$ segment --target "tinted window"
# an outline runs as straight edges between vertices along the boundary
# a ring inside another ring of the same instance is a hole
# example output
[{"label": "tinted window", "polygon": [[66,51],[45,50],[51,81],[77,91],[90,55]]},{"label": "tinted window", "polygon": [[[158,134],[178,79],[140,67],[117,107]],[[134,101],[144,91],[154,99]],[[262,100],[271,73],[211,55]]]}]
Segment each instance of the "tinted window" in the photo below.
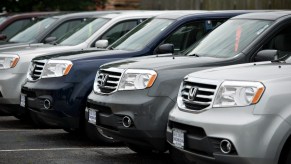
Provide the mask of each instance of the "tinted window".
[{"label": "tinted window", "polygon": [[138,23],[137,20],[130,20],[132,21],[127,21],[119,23],[114,26],[104,34],[101,38],[103,40],[108,40],[109,42],[109,44],[111,44],[122,36],[128,32],[136,26],[137,26]]},{"label": "tinted window", "polygon": [[149,19],[145,21],[128,33],[123,37],[111,45],[109,48],[110,48],[133,51],[134,50],[139,50],[141,49],[151,42],[173,22],[175,20],[165,19]]},{"label": "tinted window", "polygon": [[56,37],[57,39],[64,35],[65,34],[72,29],[76,27],[82,23],[82,20],[80,19],[76,19],[78,20],[72,20],[65,22],[60,25],[51,33],[46,37]]},{"label": "tinted window", "polygon": [[99,19],[96,19],[80,29],[76,32],[68,37],[65,38],[60,41],[57,42],[61,44],[62,45],[76,45],[81,43],[85,41],[91,36],[105,24],[111,19],[97,18]]},{"label": "tinted window", "polygon": [[[290,25],[284,28],[285,29],[280,30],[280,32],[273,37],[272,38],[268,43],[263,45],[262,49],[268,49],[277,50],[278,58],[278,59],[282,60],[286,59],[291,56],[291,27]],[[289,59],[288,60],[289,63],[291,60]]]},{"label": "tinted window", "polygon": [[5,28],[2,32],[3,35],[4,33],[7,37],[8,40],[10,38],[24,29],[28,26],[29,26],[31,21],[33,20],[29,19],[21,19],[23,20],[19,20],[12,23]]},{"label": "tinted window", "polygon": [[13,42],[20,42],[18,43],[30,42],[34,41],[37,36],[38,35],[42,32],[43,32],[49,29],[49,27],[58,19],[52,18],[47,18],[35,24],[23,31],[13,37],[8,41]]}]

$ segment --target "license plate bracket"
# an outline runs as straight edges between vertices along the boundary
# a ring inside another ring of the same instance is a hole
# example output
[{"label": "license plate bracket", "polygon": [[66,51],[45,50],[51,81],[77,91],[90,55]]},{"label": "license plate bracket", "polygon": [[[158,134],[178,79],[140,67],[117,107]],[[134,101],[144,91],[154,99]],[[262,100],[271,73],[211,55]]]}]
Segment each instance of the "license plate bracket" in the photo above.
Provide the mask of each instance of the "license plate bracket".
[{"label": "license plate bracket", "polygon": [[25,108],[26,106],[26,95],[22,94],[20,96],[20,106]]},{"label": "license plate bracket", "polygon": [[186,131],[174,128],[173,129],[173,143],[175,147],[182,149],[184,149],[185,141],[185,133]]},{"label": "license plate bracket", "polygon": [[93,109],[89,109],[89,113],[88,122],[92,124],[96,125],[96,124],[97,120],[96,122],[97,118],[97,111]]}]

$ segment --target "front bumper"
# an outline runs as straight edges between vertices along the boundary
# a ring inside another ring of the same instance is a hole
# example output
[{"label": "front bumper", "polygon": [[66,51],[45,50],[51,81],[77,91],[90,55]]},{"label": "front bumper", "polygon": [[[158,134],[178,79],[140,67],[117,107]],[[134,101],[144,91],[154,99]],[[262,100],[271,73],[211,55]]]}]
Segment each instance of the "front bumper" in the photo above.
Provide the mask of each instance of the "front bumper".
[{"label": "front bumper", "polygon": [[[170,144],[181,151],[189,159],[195,161],[204,161],[220,163],[232,163],[255,164],[272,164],[277,163],[282,145],[282,143],[286,138],[285,134],[289,131],[290,125],[284,121],[281,117],[274,115],[253,115],[254,106],[231,108],[221,108],[211,109],[198,114],[180,111],[177,106],[170,113],[167,131],[167,139]],[[184,138],[184,147],[183,149],[175,147],[173,143],[173,128],[184,130],[185,131]],[[232,143],[233,149],[232,153],[226,154],[222,153],[220,149],[220,142],[224,139],[228,140]]]},{"label": "front bumper", "polygon": [[[61,127],[62,128],[71,128],[69,129],[79,128],[80,122],[80,113],[82,112],[81,108],[85,105],[82,95],[78,89],[77,84],[68,83],[64,83],[62,79],[58,80],[51,78],[53,79],[46,79],[41,82],[37,81],[38,82],[28,82],[22,87],[21,94],[25,95],[25,108],[29,110],[41,121],[47,124]],[[47,99],[50,103],[50,107],[48,109],[44,106]]]},{"label": "front bumper", "polygon": [[[119,91],[109,95],[104,95],[96,94],[92,92],[88,97],[87,108],[85,112],[85,117],[88,122],[89,116],[88,110],[96,110],[96,125],[104,130],[105,133],[109,133],[113,137],[124,142],[143,146],[162,151],[166,149],[166,138],[165,134],[168,116],[169,112],[172,108],[174,106],[174,102],[170,98],[166,97],[151,97],[147,96],[148,90],[138,90],[134,91]],[[133,125],[127,128],[123,126],[122,119],[126,116],[130,117],[133,123]]]},{"label": "front bumper", "polygon": [[17,107],[18,105],[19,107],[20,99],[20,95],[21,87],[25,82],[26,78],[26,74],[22,73],[16,74],[10,71],[6,70],[0,70],[0,110],[5,112],[13,114],[16,112],[18,112]]}]

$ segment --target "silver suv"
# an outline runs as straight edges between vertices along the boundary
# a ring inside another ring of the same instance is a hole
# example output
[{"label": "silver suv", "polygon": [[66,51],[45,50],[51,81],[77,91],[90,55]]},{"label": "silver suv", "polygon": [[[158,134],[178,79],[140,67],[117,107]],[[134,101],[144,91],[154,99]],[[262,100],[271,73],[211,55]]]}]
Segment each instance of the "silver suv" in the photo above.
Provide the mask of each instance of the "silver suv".
[{"label": "silver suv", "polygon": [[73,34],[63,40],[57,46],[50,45],[46,45],[38,47],[29,47],[15,51],[0,52],[0,110],[13,114],[18,113],[20,101],[20,93],[21,87],[25,82],[27,73],[31,60],[37,56],[54,55],[58,55],[61,53],[79,52],[84,54],[83,49],[88,49],[88,51],[97,51],[97,49],[89,49],[89,48],[98,47],[103,48],[123,35],[136,26],[145,19],[155,16],[163,12],[153,12],[134,12],[119,14],[111,14],[100,16],[77,31]]},{"label": "silver suv", "polygon": [[[202,71],[190,74],[185,77],[181,85],[177,100],[177,104],[170,113],[167,131],[167,140],[172,146],[171,152],[174,159],[179,160],[183,159],[186,163],[192,161],[198,162],[229,163],[236,164],[240,163],[255,164],[291,164],[291,105],[290,101],[291,93],[290,87],[291,83],[291,59],[287,59],[283,61],[275,60],[272,62],[266,62],[231,66]],[[268,50],[265,54],[272,55],[281,53],[274,50]],[[286,58],[285,54],[282,58]]]}]

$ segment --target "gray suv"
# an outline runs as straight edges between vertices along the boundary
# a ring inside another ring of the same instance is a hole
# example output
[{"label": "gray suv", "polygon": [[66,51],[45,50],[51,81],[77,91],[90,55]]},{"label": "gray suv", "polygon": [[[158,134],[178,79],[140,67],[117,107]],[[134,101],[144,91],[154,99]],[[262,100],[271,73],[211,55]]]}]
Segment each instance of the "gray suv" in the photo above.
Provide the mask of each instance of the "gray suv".
[{"label": "gray suv", "polygon": [[[238,163],[253,164],[291,164],[291,124],[290,101],[291,93],[290,89],[291,81],[291,58],[285,60],[275,60],[271,62],[266,62],[238,65],[224,67],[193,73],[186,76],[182,82],[177,100],[177,104],[170,113],[167,131],[167,140],[173,146],[171,150],[172,157],[180,163],[184,160],[186,163],[194,161],[198,163],[203,162],[240,164]],[[264,51],[265,55],[281,54],[276,51]]]}]

